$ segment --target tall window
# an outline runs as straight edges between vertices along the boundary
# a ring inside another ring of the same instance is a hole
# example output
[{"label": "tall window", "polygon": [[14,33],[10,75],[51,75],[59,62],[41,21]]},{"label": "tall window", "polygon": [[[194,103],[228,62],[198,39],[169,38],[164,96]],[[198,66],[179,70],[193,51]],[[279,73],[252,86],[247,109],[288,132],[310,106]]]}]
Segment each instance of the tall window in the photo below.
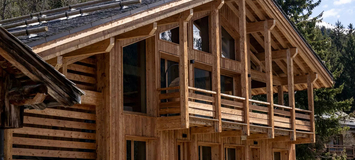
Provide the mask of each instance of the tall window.
[{"label": "tall window", "polygon": [[222,27],[221,26],[222,34],[222,57],[224,58],[233,59],[231,60],[236,60],[235,53],[235,41],[231,35]]},{"label": "tall window", "polygon": [[123,78],[124,106],[124,110],[128,111],[146,113],[146,52],[145,41],[141,41],[134,44],[127,46],[123,48]]},{"label": "tall window", "polygon": [[195,80],[195,87],[198,88],[209,90],[212,90],[212,83],[211,72],[204,70],[195,68],[194,72]]},{"label": "tall window", "polygon": [[221,93],[232,95],[233,95],[234,91],[233,90],[233,78],[231,77],[221,75]]},{"label": "tall window", "polygon": [[126,154],[127,160],[146,160],[146,142],[144,141],[137,141],[127,140],[126,143]]},{"label": "tall window", "polygon": [[212,160],[212,148],[208,146],[200,146],[198,147],[199,153],[199,160]]},{"label": "tall window", "polygon": [[199,50],[206,52],[209,52],[210,45],[209,44],[209,16],[202,18],[194,21],[193,24],[193,48]]}]

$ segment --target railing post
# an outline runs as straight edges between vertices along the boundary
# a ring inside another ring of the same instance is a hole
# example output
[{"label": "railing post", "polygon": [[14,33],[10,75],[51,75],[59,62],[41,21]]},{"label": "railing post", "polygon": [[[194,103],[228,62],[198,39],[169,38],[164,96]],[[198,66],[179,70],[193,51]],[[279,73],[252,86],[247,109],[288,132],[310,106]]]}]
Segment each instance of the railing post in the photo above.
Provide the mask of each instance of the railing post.
[{"label": "railing post", "polygon": [[224,1],[223,0],[219,2],[221,3],[219,5],[217,0],[217,7],[212,10],[211,15],[211,24],[212,22],[211,30],[212,40],[211,38],[212,46],[212,55],[216,57],[215,58],[213,66],[213,71],[212,73],[213,77],[212,90],[216,92],[214,99],[215,99],[214,108],[215,106],[215,118],[219,120],[216,122],[215,127],[216,132],[222,132],[222,128],[221,101],[220,72],[220,68],[221,46],[220,48],[221,42],[220,43],[221,37],[221,33],[219,19],[219,6],[220,8],[222,4],[223,6]]},{"label": "railing post", "polygon": [[314,101],[313,84],[314,82],[317,78],[317,74],[308,74],[307,79],[307,86],[308,102],[308,107],[310,111],[312,111],[310,116],[310,120],[311,130],[313,133],[311,136],[311,140],[314,144],[316,140],[315,135],[315,128],[314,111]]},{"label": "railing post", "polygon": [[238,1],[239,11],[239,27],[240,41],[239,39],[240,45],[240,49],[242,68],[241,79],[242,79],[241,83],[242,87],[242,95],[245,99],[244,104],[244,121],[247,125],[243,127],[243,131],[244,135],[250,135],[249,113],[249,90],[250,86],[248,77],[249,73],[249,63],[248,58],[247,43],[246,22],[246,11],[245,0],[240,0]]},{"label": "railing post", "polygon": [[[291,113],[291,125],[292,131],[290,136],[292,141],[296,141],[296,125],[295,120],[296,122],[295,105],[295,100],[294,85],[293,60],[293,59],[297,54],[297,49],[287,49],[287,68],[288,90],[289,102],[289,106],[292,108]],[[295,52],[295,54],[290,53],[292,52]]]},{"label": "railing post", "polygon": [[193,10],[191,8],[191,10],[181,13],[181,15],[179,23],[179,31],[180,35],[179,40],[180,57],[179,66],[179,72],[180,84],[179,82],[180,88],[180,104],[181,122],[182,128],[189,128],[189,116],[188,97],[189,93],[188,92],[188,65],[189,67],[188,58],[188,54],[187,33],[187,24],[188,22],[191,18],[193,14]]},{"label": "railing post", "polygon": [[267,101],[270,103],[269,108],[269,113],[268,111],[269,117],[269,125],[271,128],[268,132],[269,138],[274,138],[274,108],[273,89],[273,80],[272,63],[272,59],[271,40],[271,29],[274,27],[275,23],[275,21],[270,27],[269,21],[265,21],[264,26],[264,39],[265,59],[265,69],[267,81],[266,83]]}]

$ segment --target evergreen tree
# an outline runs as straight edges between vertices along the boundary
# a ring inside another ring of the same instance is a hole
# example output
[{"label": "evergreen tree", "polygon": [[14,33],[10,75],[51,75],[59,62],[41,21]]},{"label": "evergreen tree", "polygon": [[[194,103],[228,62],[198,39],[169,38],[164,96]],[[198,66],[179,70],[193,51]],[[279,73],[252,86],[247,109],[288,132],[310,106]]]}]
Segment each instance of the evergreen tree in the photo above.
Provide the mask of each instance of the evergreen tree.
[{"label": "evergreen tree", "polygon": [[[309,144],[297,145],[297,159],[303,160],[316,159],[316,157],[322,157],[327,156],[325,148],[325,144],[329,142],[332,137],[340,133],[343,129],[339,123],[340,120],[344,118],[337,113],[349,110],[353,100],[351,99],[343,99],[339,100],[338,97],[342,92],[344,88],[344,84],[338,82],[336,87],[325,89],[319,89],[315,90],[315,108],[316,130],[317,139],[315,144]],[[341,60],[341,46],[335,47],[332,42],[332,39],[325,33],[329,32],[325,28],[321,29],[316,27],[316,22],[321,21],[322,12],[314,18],[310,18],[313,9],[320,4],[320,0],[313,2],[313,0],[276,0],[281,6],[292,21],[311,45],[326,66],[333,74],[335,80],[338,80],[343,71],[344,67]],[[297,102],[296,107],[301,108],[307,108],[307,94],[305,90],[301,92],[297,92],[295,97]],[[341,24],[336,32],[341,32]],[[336,35],[333,30],[329,33]],[[343,158],[341,156],[337,158]]]}]

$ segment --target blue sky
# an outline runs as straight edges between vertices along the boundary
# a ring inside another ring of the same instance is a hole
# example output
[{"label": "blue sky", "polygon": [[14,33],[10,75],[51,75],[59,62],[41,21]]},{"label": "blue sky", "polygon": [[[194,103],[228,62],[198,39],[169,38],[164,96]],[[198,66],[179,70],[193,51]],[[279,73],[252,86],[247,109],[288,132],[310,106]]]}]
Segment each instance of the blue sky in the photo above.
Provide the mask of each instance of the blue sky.
[{"label": "blue sky", "polygon": [[334,25],[337,20],[338,20],[346,27],[351,23],[355,25],[355,0],[322,0],[321,4],[316,8],[314,10],[312,14],[317,15],[323,11],[324,11],[323,17],[323,21]]}]

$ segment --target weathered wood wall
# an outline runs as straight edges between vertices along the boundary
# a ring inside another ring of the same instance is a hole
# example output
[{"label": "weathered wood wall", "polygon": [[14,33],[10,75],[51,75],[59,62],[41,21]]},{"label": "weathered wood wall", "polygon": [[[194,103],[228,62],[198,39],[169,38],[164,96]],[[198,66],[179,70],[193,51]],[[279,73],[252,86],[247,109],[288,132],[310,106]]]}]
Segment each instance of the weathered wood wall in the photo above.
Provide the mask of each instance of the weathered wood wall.
[{"label": "weathered wood wall", "polygon": [[98,105],[101,100],[101,93],[96,92],[96,58],[88,58],[67,66],[67,71],[63,71],[63,74],[67,75],[68,78],[76,82],[80,88],[84,90],[86,95],[82,97],[82,104],[73,106],[69,108],[62,106],[56,106],[42,110],[25,110],[24,117],[24,127],[20,129],[16,129],[8,130],[5,134],[6,155],[5,156],[7,160],[16,159],[36,159],[40,158],[45,159],[55,158],[64,159],[96,159],[97,156],[96,151],[97,147],[96,138],[96,132],[97,128],[96,123],[97,116],[96,114]]}]

